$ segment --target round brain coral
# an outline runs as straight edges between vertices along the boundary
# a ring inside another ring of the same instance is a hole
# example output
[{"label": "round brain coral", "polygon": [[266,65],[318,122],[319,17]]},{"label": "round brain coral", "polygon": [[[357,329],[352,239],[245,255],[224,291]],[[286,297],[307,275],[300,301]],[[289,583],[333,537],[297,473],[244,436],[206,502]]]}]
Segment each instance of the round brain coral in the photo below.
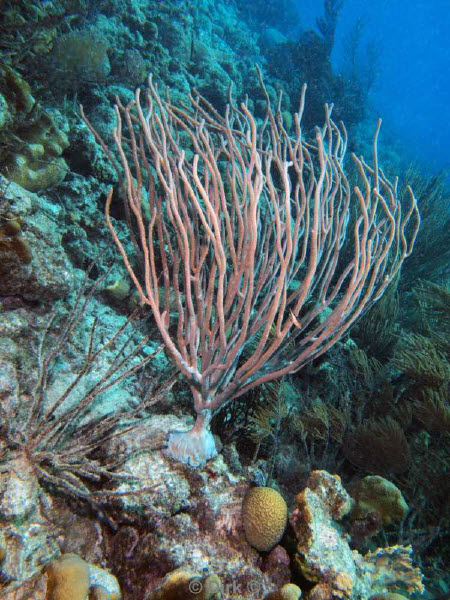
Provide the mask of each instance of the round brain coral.
[{"label": "round brain coral", "polygon": [[287,506],[285,501],[281,495],[274,489],[267,487],[254,487],[249,490],[244,497],[242,509],[243,523],[246,537],[249,544],[260,551],[269,551],[279,542],[283,535],[286,527],[287,519]]}]

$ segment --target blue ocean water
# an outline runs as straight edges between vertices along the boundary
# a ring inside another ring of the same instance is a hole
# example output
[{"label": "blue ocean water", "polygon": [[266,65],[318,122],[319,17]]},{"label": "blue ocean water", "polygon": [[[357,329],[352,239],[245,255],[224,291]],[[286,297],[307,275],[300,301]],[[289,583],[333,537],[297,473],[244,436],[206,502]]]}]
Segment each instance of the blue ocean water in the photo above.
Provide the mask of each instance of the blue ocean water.
[{"label": "blue ocean water", "polygon": [[[450,2],[446,0],[415,0],[407,2],[400,0],[345,0],[338,20],[335,45],[332,57],[333,63],[338,72],[343,62],[345,50],[344,40],[357,19],[362,19],[362,40],[374,42],[377,53],[379,71],[376,83],[372,89],[370,99],[374,108],[384,120],[386,126],[405,146],[412,160],[434,170],[450,169],[450,48],[449,40],[450,26]],[[298,6],[304,28],[315,26],[315,19],[323,13],[323,4],[314,0],[299,0]]]}]

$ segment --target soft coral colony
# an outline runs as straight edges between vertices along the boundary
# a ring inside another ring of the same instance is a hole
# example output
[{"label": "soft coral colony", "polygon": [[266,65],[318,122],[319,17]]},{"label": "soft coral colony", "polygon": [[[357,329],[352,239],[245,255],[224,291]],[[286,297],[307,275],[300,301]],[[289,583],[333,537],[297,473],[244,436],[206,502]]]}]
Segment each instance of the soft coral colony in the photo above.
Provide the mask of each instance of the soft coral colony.
[{"label": "soft coral colony", "polygon": [[[315,129],[315,144],[304,143],[301,122],[307,88],[303,87],[299,112],[294,115],[295,134],[292,138],[285,129],[280,111],[273,111],[258,68],[259,79],[267,101],[265,119],[258,123],[246,104],[229,103],[223,117],[201,96],[190,95],[191,110],[180,108],[161,97],[150,79],[143,107],[139,89],[130,105],[116,104],[118,126],[113,134],[124,172],[120,193],[135,224],[143,263],[143,277],[136,272],[110,218],[113,190],[107,195],[106,220],[143,305],[149,306],[172,360],[185,377],[192,392],[197,419],[192,431],[171,433],[167,454],[196,467],[217,454],[209,423],[214,412],[255,387],[298,370],[327,351],[386,290],[412,250],[420,222],[416,199],[409,187],[409,205],[403,206],[398,194],[397,180],[390,182],[379,168],[377,151],[378,123],[373,142],[373,167],[353,154],[361,184],[352,190],[343,168],[347,144],[345,128],[334,123],[327,105],[325,127]],[[171,318],[169,303],[173,293],[177,317]],[[353,249],[348,253],[343,252],[348,237],[353,237]],[[112,155],[84,116],[86,122],[113,161]],[[150,219],[146,226],[143,202],[149,203]]]}]

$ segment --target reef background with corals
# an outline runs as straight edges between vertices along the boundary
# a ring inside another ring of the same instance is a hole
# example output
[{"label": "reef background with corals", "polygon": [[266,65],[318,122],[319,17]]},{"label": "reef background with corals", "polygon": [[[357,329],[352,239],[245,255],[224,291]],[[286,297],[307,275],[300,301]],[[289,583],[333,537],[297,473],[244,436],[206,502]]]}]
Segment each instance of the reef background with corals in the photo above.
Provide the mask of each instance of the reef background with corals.
[{"label": "reef background with corals", "polygon": [[[402,186],[411,185],[418,200],[422,223],[414,252],[384,296],[336,346],[302,371],[254,390],[216,414],[211,427],[220,442],[220,456],[197,471],[171,462],[163,453],[167,432],[192,424],[189,389],[176,372],[162,347],[152,317],[142,309],[104,221],[104,203],[109,186],[118,184],[118,176],[80,117],[80,103],[100,135],[112,146],[115,97],[127,104],[137,86],[145,87],[148,74],[180,104],[194,88],[222,115],[231,93],[241,102],[247,94],[254,114],[262,118],[265,100],[253,65],[261,64],[269,97],[276,103],[280,89],[283,124],[290,129],[303,82],[309,83],[304,119],[305,137],[323,122],[325,102],[334,102],[333,117],[346,123],[351,147],[369,157],[375,119],[369,98],[376,79],[376,61],[361,63],[357,32],[349,41],[352,69],[336,74],[331,59],[341,2],[327,0],[315,31],[301,29],[302,10],[289,0],[274,3],[233,0],[128,0],[2,0],[0,9],[0,599],[52,599],[76,597],[140,599],[187,598],[299,598],[376,598],[423,593],[429,599],[450,594],[450,486],[450,237],[449,192],[446,176],[408,165],[400,146],[380,148],[386,173],[400,173]],[[264,516],[262,523],[246,523],[241,504],[254,485],[263,499],[254,512]],[[127,238],[127,216],[120,202],[114,202],[111,213],[120,236]],[[263,538],[258,550],[248,542]],[[126,249],[135,256],[131,240]]]}]

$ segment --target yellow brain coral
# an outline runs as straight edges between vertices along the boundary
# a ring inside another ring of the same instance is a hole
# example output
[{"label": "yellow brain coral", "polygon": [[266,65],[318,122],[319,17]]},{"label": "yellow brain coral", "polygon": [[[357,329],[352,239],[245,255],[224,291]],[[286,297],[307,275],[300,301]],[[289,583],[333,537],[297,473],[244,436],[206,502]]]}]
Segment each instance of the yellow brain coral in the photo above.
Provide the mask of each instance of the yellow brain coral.
[{"label": "yellow brain coral", "polygon": [[47,598],[50,600],[86,600],[90,585],[89,580],[89,570],[88,565],[85,561],[75,554],[70,553],[63,555],[58,559],[47,565],[46,570],[48,578],[47,591]]},{"label": "yellow brain coral", "polygon": [[285,501],[281,495],[274,489],[267,487],[254,487],[249,490],[244,498],[242,509],[243,523],[246,537],[249,544],[260,551],[269,551],[279,542],[283,535],[286,527],[287,519],[287,506]]},{"label": "yellow brain coral", "polygon": [[89,598],[93,600],[120,600],[121,596],[118,580],[106,570],[87,562],[74,553],[67,553],[54,560],[46,566],[45,571],[47,575],[47,591],[46,600],[86,600],[90,590]]}]

